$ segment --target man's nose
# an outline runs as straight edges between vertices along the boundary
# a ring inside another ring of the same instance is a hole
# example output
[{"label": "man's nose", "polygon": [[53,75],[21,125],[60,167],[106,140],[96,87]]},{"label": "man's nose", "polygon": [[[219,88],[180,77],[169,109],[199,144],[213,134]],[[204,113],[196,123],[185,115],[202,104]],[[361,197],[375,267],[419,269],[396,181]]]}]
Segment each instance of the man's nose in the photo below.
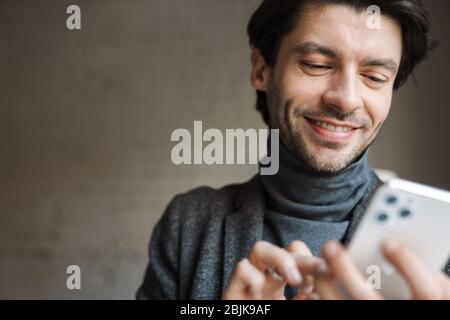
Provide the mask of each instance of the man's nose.
[{"label": "man's nose", "polygon": [[357,109],[362,107],[362,99],[360,89],[360,85],[359,81],[358,76],[349,71],[341,72],[334,77],[334,78],[330,80],[330,86],[324,94],[322,98],[324,103],[337,109],[341,112],[345,114],[354,112]]}]

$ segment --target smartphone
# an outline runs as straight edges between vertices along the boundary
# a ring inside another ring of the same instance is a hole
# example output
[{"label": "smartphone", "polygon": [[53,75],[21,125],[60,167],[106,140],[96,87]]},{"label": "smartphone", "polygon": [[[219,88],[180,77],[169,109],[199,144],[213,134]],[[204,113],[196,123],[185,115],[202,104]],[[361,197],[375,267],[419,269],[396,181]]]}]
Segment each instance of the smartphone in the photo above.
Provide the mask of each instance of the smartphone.
[{"label": "smartphone", "polygon": [[380,246],[384,240],[391,239],[408,247],[413,251],[426,263],[430,270],[437,272],[442,271],[450,257],[450,192],[404,180],[395,178],[382,185],[375,194],[348,247],[349,253],[359,269],[366,276],[367,284],[373,289],[378,290],[387,299],[410,299],[410,290],[401,276],[392,265],[388,263],[381,253]]}]

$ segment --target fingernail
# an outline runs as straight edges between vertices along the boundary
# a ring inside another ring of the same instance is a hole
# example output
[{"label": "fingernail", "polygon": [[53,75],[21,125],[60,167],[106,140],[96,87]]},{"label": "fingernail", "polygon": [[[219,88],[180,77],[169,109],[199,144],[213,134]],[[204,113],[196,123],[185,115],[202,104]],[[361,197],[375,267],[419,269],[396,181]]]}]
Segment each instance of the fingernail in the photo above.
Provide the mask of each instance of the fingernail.
[{"label": "fingernail", "polygon": [[325,250],[325,254],[329,257],[333,257],[337,255],[340,249],[339,245],[335,242],[330,242],[326,244]]},{"label": "fingernail", "polygon": [[294,283],[298,284],[298,283],[302,282],[303,279],[302,276],[298,270],[294,270],[290,272],[290,278]]},{"label": "fingernail", "polygon": [[276,269],[275,267],[271,267],[267,269],[267,271],[273,279],[279,281],[283,281],[283,277],[280,274]]},{"label": "fingernail", "polygon": [[384,248],[387,253],[392,253],[392,254],[397,252],[399,248],[400,247],[398,243],[392,240],[388,240],[383,243]]}]

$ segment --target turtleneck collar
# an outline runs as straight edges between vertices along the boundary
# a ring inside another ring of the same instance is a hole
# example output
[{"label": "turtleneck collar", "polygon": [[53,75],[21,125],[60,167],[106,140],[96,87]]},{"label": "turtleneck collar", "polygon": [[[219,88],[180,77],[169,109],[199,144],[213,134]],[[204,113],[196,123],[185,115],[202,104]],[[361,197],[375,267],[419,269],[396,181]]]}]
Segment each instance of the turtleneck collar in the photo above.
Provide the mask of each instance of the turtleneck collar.
[{"label": "turtleneck collar", "polygon": [[370,184],[369,174],[372,170],[368,163],[368,154],[367,150],[345,169],[337,174],[332,175],[316,172],[310,168],[291,153],[284,144],[280,141],[279,159],[280,163],[279,172],[275,175],[261,175],[260,177],[267,196],[267,209],[280,213],[304,219],[320,221],[340,221],[349,220],[351,212],[363,196]]}]

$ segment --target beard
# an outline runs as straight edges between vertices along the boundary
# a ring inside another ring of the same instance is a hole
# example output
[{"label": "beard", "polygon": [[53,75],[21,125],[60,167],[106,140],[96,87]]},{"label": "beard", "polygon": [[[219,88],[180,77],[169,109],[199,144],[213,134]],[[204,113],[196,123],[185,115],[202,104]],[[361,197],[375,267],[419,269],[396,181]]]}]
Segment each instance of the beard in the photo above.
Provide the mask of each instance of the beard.
[{"label": "beard", "polygon": [[[270,125],[272,129],[279,129],[281,139],[285,146],[301,161],[314,172],[333,175],[338,174],[360,158],[375,140],[381,128],[383,123],[381,123],[373,130],[364,136],[364,129],[367,130],[371,124],[371,120],[366,116],[358,116],[354,113],[344,113],[334,106],[329,106],[325,105],[318,107],[307,105],[297,105],[291,100],[284,99],[281,89],[276,82],[271,80],[266,94],[268,107],[270,118]],[[349,146],[338,143],[327,141],[314,142],[307,138],[305,133],[300,130],[299,121],[305,121],[305,117],[312,118],[326,118],[335,119],[339,121],[346,121],[357,125],[362,132],[356,132],[358,140],[356,143],[352,141],[353,146]]]}]

